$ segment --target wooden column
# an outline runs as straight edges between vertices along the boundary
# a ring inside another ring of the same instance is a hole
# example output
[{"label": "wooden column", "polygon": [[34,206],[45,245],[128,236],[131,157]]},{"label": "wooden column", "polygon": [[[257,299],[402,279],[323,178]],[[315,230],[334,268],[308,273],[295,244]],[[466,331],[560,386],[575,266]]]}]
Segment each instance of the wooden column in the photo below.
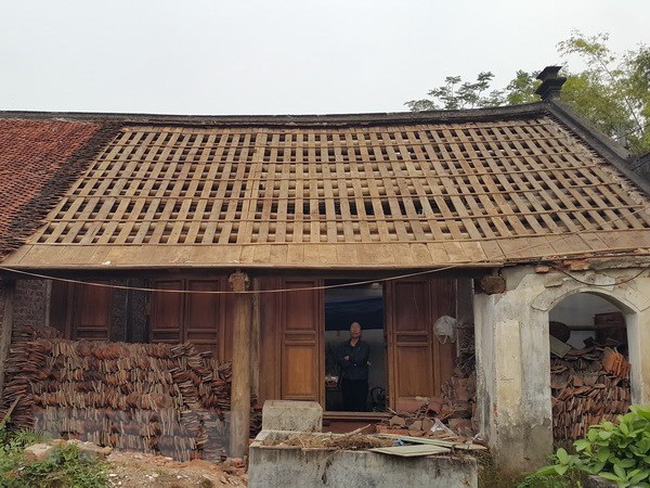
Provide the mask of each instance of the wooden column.
[{"label": "wooden column", "polygon": [[[233,301],[234,305],[233,316],[233,361],[230,428],[230,457],[242,457],[247,455],[250,424],[251,357],[250,347],[251,343],[252,303],[251,296],[247,294],[236,294]],[[249,279],[247,275],[238,271],[230,276],[229,281],[233,291],[239,292],[248,290]]]},{"label": "wooden column", "polygon": [[0,333],[0,397],[2,396],[5,372],[5,362],[8,356],[11,344],[13,321],[13,308],[15,292],[15,281],[2,281],[0,284],[0,300],[2,300],[3,310]]}]

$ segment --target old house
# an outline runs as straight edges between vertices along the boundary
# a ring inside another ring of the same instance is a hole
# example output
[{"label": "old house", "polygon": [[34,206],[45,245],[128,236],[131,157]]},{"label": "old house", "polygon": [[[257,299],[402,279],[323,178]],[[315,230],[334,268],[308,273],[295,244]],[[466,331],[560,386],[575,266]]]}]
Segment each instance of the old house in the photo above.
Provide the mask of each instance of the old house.
[{"label": "old house", "polygon": [[457,346],[434,331],[435,320],[446,314],[475,329],[478,417],[481,432],[504,462],[519,467],[540,464],[552,446],[549,316],[565,299],[586,294],[601,301],[583,314],[589,319],[602,303],[625,314],[632,401],[650,402],[650,358],[642,352],[650,346],[650,244],[649,185],[629,170],[627,151],[593,130],[555,98],[552,78],[544,83],[545,101],[528,105],[466,111],[352,115],[199,117],[142,115],[0,112],[0,241],[2,288],[2,359],[6,358],[13,338],[25,326],[50,326],[67,338],[138,342],[191,343],[223,360],[233,360],[231,448],[241,452],[247,439],[249,394],[260,404],[267,399],[318,400],[333,420],[378,419],[381,413],[339,413],[336,389],[328,381],[331,347],[344,339],[350,321],[361,321],[372,350],[371,388],[393,408],[417,396],[436,396],[454,371]]}]

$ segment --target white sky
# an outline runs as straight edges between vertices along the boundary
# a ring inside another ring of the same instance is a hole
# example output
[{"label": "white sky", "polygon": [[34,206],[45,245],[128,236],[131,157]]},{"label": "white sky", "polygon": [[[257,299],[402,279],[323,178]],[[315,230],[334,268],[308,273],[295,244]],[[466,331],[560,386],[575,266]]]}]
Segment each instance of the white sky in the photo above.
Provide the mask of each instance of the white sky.
[{"label": "white sky", "polygon": [[574,27],[588,34],[609,31],[611,48],[620,51],[650,42],[650,0],[367,0],[234,0],[229,2],[212,0],[77,0],[0,0],[0,110],[53,110],[148,113],[215,114],[332,113],[402,111],[406,100],[424,97],[428,89],[441,85],[447,75],[460,75],[472,80],[479,71],[491,70],[496,74],[495,87],[502,87],[519,69],[534,70],[562,61],[556,53],[557,42],[568,37]]}]

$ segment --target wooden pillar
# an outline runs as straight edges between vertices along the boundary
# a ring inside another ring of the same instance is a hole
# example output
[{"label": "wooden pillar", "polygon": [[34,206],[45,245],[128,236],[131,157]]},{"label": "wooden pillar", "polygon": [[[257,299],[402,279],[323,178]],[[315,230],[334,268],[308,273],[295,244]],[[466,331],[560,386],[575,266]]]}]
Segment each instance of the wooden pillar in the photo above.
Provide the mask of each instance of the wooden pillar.
[{"label": "wooden pillar", "polygon": [[[236,294],[233,301],[234,305],[233,316],[234,327],[233,334],[233,363],[231,401],[230,432],[230,457],[244,457],[248,451],[248,446],[250,423],[251,357],[250,345],[251,341],[252,303],[251,296],[247,294]],[[238,271],[230,276],[229,281],[233,291],[239,292],[248,290],[249,279],[247,275]]]},{"label": "wooden pillar", "polygon": [[2,281],[0,284],[0,300],[2,300],[2,310],[3,310],[0,333],[0,399],[3,392],[5,370],[5,362],[8,356],[11,344],[13,323],[13,308],[15,292],[15,281]]}]

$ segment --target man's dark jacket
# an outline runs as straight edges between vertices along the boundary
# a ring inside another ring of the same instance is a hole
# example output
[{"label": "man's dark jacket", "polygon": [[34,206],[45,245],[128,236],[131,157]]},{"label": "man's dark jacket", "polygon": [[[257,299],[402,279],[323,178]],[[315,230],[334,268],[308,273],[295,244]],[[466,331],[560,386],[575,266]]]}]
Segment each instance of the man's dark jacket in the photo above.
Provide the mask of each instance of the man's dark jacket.
[{"label": "man's dark jacket", "polygon": [[[369,352],[369,345],[360,339],[353,348],[350,344],[349,340],[340,345],[337,360],[342,372],[342,378],[353,381],[360,380],[367,380],[369,372],[368,364]],[[349,356],[350,360],[344,360],[345,356]]]}]

